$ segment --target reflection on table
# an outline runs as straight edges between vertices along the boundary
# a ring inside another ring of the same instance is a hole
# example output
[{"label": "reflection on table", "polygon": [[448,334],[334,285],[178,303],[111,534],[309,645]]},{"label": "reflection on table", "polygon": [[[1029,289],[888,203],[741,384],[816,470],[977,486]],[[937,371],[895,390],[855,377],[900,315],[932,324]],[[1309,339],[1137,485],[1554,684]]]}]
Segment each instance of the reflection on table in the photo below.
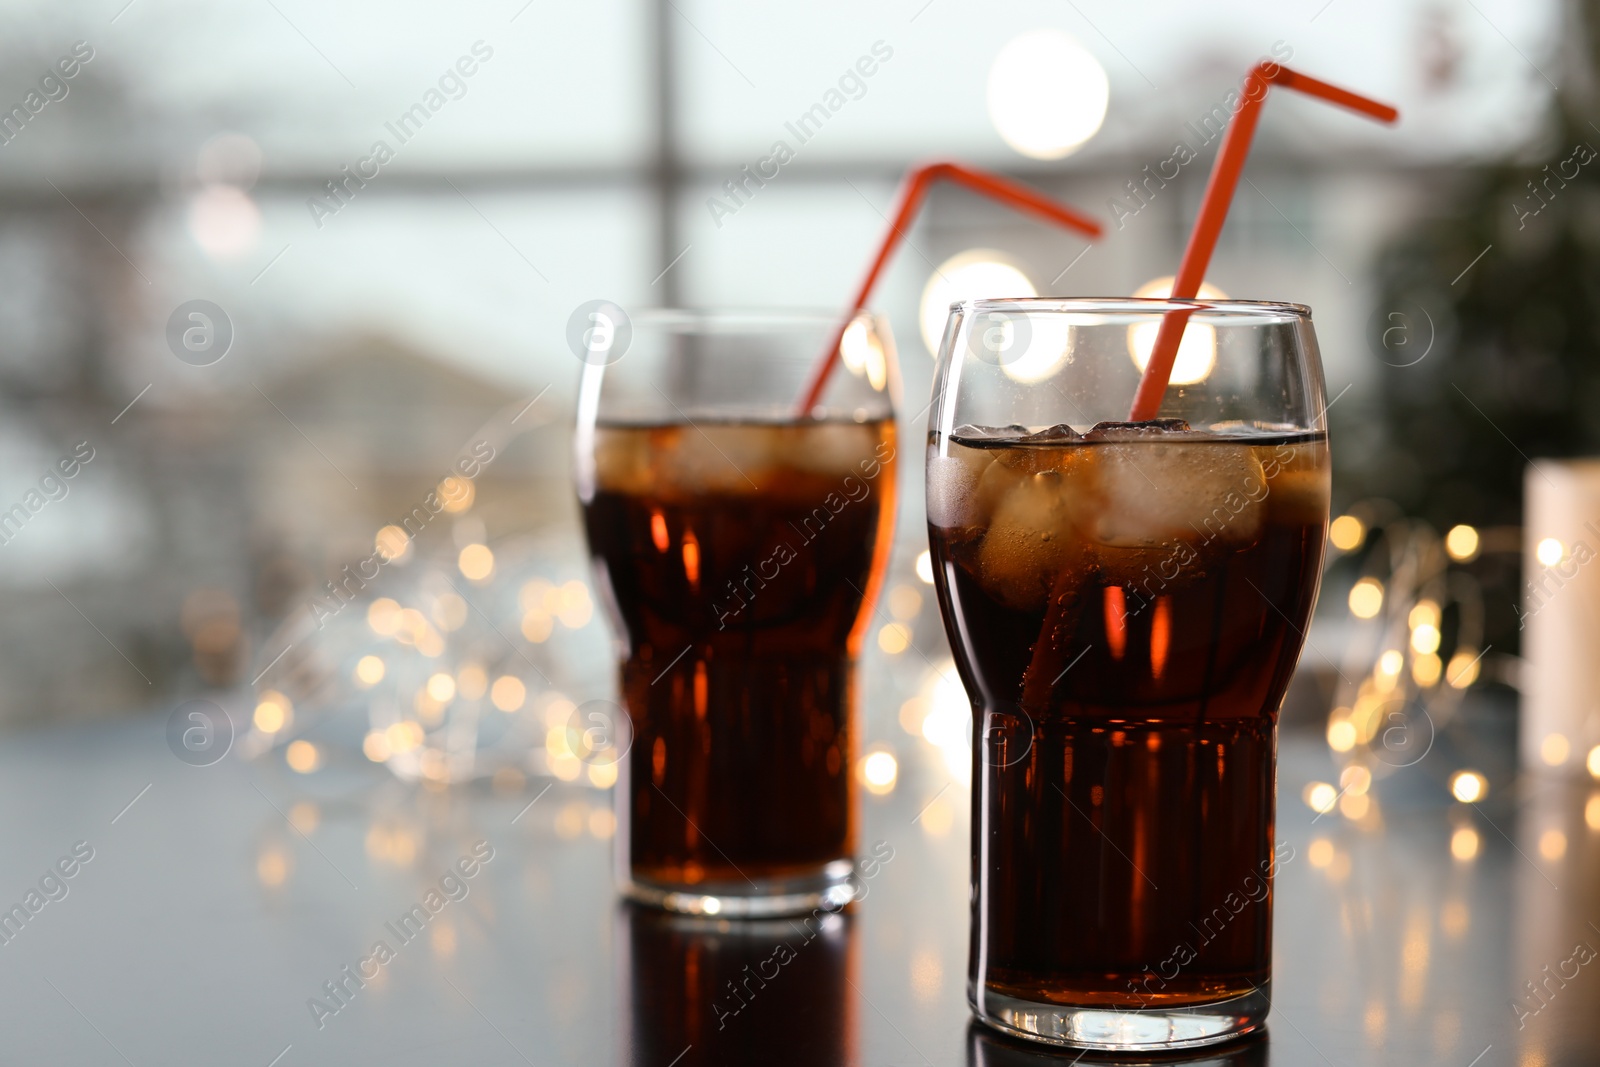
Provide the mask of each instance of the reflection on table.
[{"label": "reflection on table", "polygon": [[844,1064],[857,1062],[858,946],[854,916],[827,912],[788,919],[738,922],[673,915],[625,904],[618,906],[619,985],[629,1008],[630,1038],[622,1047],[622,1062],[633,1067],[691,1067],[702,1064]]}]

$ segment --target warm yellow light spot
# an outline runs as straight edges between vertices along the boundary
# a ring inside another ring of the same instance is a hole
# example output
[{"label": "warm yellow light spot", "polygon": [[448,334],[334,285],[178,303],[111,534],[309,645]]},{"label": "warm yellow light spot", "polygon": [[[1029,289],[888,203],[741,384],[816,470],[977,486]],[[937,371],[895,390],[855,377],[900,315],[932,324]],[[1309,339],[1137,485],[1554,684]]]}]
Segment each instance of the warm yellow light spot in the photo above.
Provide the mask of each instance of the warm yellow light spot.
[{"label": "warm yellow light spot", "polygon": [[363,753],[369,760],[379,763],[387,761],[392,753],[387,733],[381,730],[373,730],[366,734],[363,743]]},{"label": "warm yellow light spot", "polygon": [[1585,823],[1591,831],[1600,831],[1600,793],[1591,794],[1585,806]]},{"label": "warm yellow light spot", "polygon": [[565,726],[571,719],[573,713],[576,709],[576,704],[559,693],[552,693],[544,703],[543,722],[547,730]]},{"label": "warm yellow light spot", "polygon": [[955,815],[954,809],[942,796],[929,803],[921,815],[919,821],[925,833],[935,838],[945,836],[953,826]]},{"label": "warm yellow light spot", "polygon": [[265,886],[272,888],[280,886],[286,881],[291,868],[291,862],[287,854],[277,848],[261,851],[257,860],[257,879]]},{"label": "warm yellow light spot", "polygon": [[1481,845],[1481,837],[1474,828],[1464,826],[1456,829],[1452,834],[1450,841],[1450,848],[1453,858],[1462,862],[1470,861],[1478,855]]},{"label": "warm yellow light spot", "polygon": [[490,691],[490,698],[495,707],[504,712],[514,712],[522,707],[526,698],[526,688],[523,682],[514,676],[505,675],[495,680]]},{"label": "warm yellow light spot", "polygon": [[[1032,297],[1038,293],[1026,273],[1010,262],[1004,253],[990,249],[976,248],[960,252],[941,263],[928,278],[921,295],[918,316],[923,340],[930,354],[937,356],[944,333],[951,305],[964,300],[982,298]],[[1028,360],[1028,354],[1007,351],[1018,335],[1009,327],[1001,329],[993,322],[995,353],[1013,367]],[[1058,355],[1063,359],[1066,353],[1063,345]],[[1050,368],[1046,369],[1040,378],[1047,376]]]},{"label": "warm yellow light spot", "polygon": [[933,585],[934,577],[933,565],[930,551],[924,550],[917,555],[915,562],[915,572],[919,580],[926,584]]},{"label": "warm yellow light spot", "polygon": [[602,789],[612,788],[618,778],[617,765],[615,761],[591,763],[587,769],[587,776],[590,782],[594,787]]},{"label": "warm yellow light spot", "polygon": [[608,840],[614,836],[617,823],[613,812],[604,808],[597,808],[589,813],[588,824],[589,833],[597,839]]},{"label": "warm yellow light spot", "polygon": [[890,655],[896,655],[903,652],[911,645],[911,632],[909,627],[902,623],[891,623],[885,625],[879,630],[877,639],[879,647],[886,653]]},{"label": "warm yellow light spot", "polygon": [[1372,775],[1369,769],[1360,765],[1351,765],[1342,772],[1340,778],[1340,786],[1347,795],[1361,795],[1367,793],[1372,783]]},{"label": "warm yellow light spot", "polygon": [[269,690],[257,705],[253,714],[253,722],[256,728],[264,733],[275,733],[285,728],[289,723],[292,714],[289,710],[286,698],[280,701],[281,694]]},{"label": "warm yellow light spot", "polygon": [[1109,78],[1097,58],[1066,32],[1053,28],[1032,28],[1011,39],[996,54],[989,69],[986,95],[989,118],[1002,139],[1017,152],[1034,159],[1055,160],[1068,155],[1097,132],[1105,119],[1109,100]]},{"label": "warm yellow light spot", "polygon": [[564,839],[572,839],[581,835],[587,825],[589,810],[586,804],[580,801],[572,801],[562,807],[557,814],[554,827],[558,836]]},{"label": "warm yellow light spot", "polygon": [[1460,651],[1453,656],[1445,673],[1448,682],[1453,688],[1463,689],[1468,687],[1478,678],[1480,657],[1468,651]]},{"label": "warm yellow light spot", "polygon": [[445,512],[454,514],[464,512],[470,509],[475,499],[475,485],[471,480],[452,475],[444,478],[437,487],[437,493]]},{"label": "warm yellow light spot", "polygon": [[[1169,380],[1174,386],[1201,382],[1210,375],[1215,366],[1217,346],[1215,328],[1204,323],[1192,322],[1186,326],[1179,344]],[[1157,321],[1149,321],[1128,328],[1128,351],[1139,371],[1143,373],[1149,361],[1161,323]],[[1158,299],[1170,297],[1174,280],[1171,275],[1151,280],[1137,289],[1133,295],[1137,298],[1151,298]],[[1197,297],[1203,300],[1226,299],[1226,294],[1213,286],[1202,283]]]},{"label": "warm yellow light spot", "polygon": [[421,724],[414,721],[407,720],[387,727],[386,735],[392,753],[406,753],[418,747],[423,743],[425,734]]},{"label": "warm yellow light spot", "polygon": [[1452,527],[1446,535],[1446,549],[1451,558],[1459,562],[1466,562],[1476,557],[1480,546],[1480,537],[1478,531],[1472,526],[1463,524]]},{"label": "warm yellow light spot", "polygon": [[1559,830],[1552,829],[1544,832],[1540,837],[1538,845],[1541,856],[1546,860],[1553,862],[1562,858],[1567,850],[1567,840],[1565,834]]},{"label": "warm yellow light spot", "polygon": [[1570,753],[1570,743],[1564,735],[1557,733],[1553,733],[1546,736],[1541,743],[1540,750],[1540,756],[1543,762],[1550,766],[1558,766],[1565,763]]},{"label": "warm yellow light spot", "polygon": [[1442,662],[1438,656],[1432,653],[1426,653],[1416,657],[1412,664],[1412,676],[1417,685],[1423,688],[1431,687],[1437,684],[1443,671]]},{"label": "warm yellow light spot", "polygon": [[388,561],[400,561],[409,553],[411,546],[410,536],[404,528],[396,525],[386,525],[379,530],[375,537],[375,549]]},{"label": "warm yellow light spot", "polygon": [[1535,554],[1538,561],[1547,567],[1554,566],[1562,561],[1565,555],[1565,547],[1560,540],[1553,538],[1546,538],[1537,543]]},{"label": "warm yellow light spot", "polygon": [[1365,527],[1361,520],[1352,515],[1342,515],[1333,520],[1329,528],[1329,540],[1339,550],[1348,552],[1359,548],[1365,537]]},{"label": "warm yellow light spot", "polygon": [[321,765],[321,754],[315,745],[301,738],[292,742],[287,747],[285,753],[286,762],[291,769],[299,773],[306,774],[313,772]]},{"label": "warm yellow light spot", "polygon": [[485,544],[473,543],[462,548],[458,556],[458,566],[463,576],[474,582],[483,581],[492,574],[494,567],[494,554]]},{"label": "warm yellow light spot", "polygon": [[456,680],[448,673],[440,672],[434,674],[428,679],[427,686],[428,693],[433,699],[442,703],[446,703],[453,699],[456,693]]},{"label": "warm yellow light spot", "polygon": [[903,702],[899,710],[898,721],[901,727],[908,733],[914,736],[921,736],[923,732],[923,724],[928,712],[928,703],[924,697],[912,697]]},{"label": "warm yellow light spot", "polygon": [[[1408,616],[1408,626],[1414,629],[1425,626],[1430,626],[1437,629],[1440,624],[1442,616],[1440,606],[1433,600],[1424,599],[1416,603],[1412,608]],[[1418,651],[1432,651],[1435,649],[1418,649]]]},{"label": "warm yellow light spot", "polygon": [[1393,678],[1399,674],[1404,664],[1404,656],[1399,650],[1391,649],[1386,651],[1379,657],[1377,668],[1379,673]]},{"label": "warm yellow light spot", "polygon": [[893,754],[885,750],[880,750],[869,753],[858,764],[858,776],[867,790],[875,795],[885,795],[893,790],[898,776],[898,763]]},{"label": "warm yellow light spot", "polygon": [[430,933],[430,947],[435,955],[445,957],[454,955],[457,947],[457,938],[454,927],[449,922],[437,922],[432,925]]},{"label": "warm yellow light spot", "polygon": [[1339,800],[1338,806],[1341,814],[1353,821],[1360,821],[1368,815],[1372,804],[1370,796],[1351,793],[1345,793]]},{"label": "warm yellow light spot", "polygon": [[1459,899],[1447,900],[1441,910],[1441,929],[1451,940],[1457,940],[1468,931],[1470,924],[1470,912],[1465,902]]},{"label": "warm yellow light spot", "polygon": [[432,613],[434,623],[445,632],[455,631],[466,623],[469,613],[469,607],[466,601],[456,593],[447,592],[440,595],[435,601]]},{"label": "warm yellow light spot", "polygon": [[1329,746],[1333,751],[1341,753],[1348,752],[1355,746],[1357,739],[1357,731],[1355,725],[1347,718],[1332,718],[1329,723],[1327,729],[1327,741]]},{"label": "warm yellow light spot", "polygon": [[1325,814],[1333,810],[1338,798],[1338,790],[1331,784],[1323,782],[1311,782],[1304,789],[1302,795],[1304,802],[1314,811]]},{"label": "warm yellow light spot", "polygon": [[910,585],[899,585],[890,591],[888,598],[888,605],[891,615],[900,620],[912,619],[920,612],[923,600],[921,593]]},{"label": "warm yellow light spot", "polygon": [[484,696],[488,687],[488,674],[482,665],[470,662],[463,665],[456,676],[457,692],[464,700],[478,700]]},{"label": "warm yellow light spot", "polygon": [[563,724],[549,726],[546,734],[545,747],[548,754],[551,758],[575,758],[567,734],[567,727]]},{"label": "warm yellow light spot", "polygon": [[391,632],[400,643],[415,643],[419,636],[426,633],[431,628],[420,612],[412,608],[397,609]]},{"label": "warm yellow light spot", "polygon": [[371,687],[382,680],[386,672],[386,667],[382,658],[370,654],[359,658],[355,670],[355,676],[358,683],[364,687]]},{"label": "warm yellow light spot", "polygon": [[402,622],[402,611],[398,603],[392,599],[385,597],[374,600],[369,606],[367,613],[368,624],[374,632],[382,636],[393,636],[400,630]]},{"label": "warm yellow light spot", "polygon": [[1335,855],[1335,848],[1330,840],[1323,838],[1316,838],[1310,844],[1308,850],[1308,860],[1314,868],[1325,869],[1332,863]]},{"label": "warm yellow light spot", "polygon": [[289,822],[299,831],[304,834],[309,835],[314,832],[320,823],[320,812],[317,806],[311,802],[303,801],[292,806],[288,813]]},{"label": "warm yellow light spot", "polygon": [[1484,799],[1488,791],[1487,779],[1477,771],[1461,770],[1452,775],[1449,781],[1450,790],[1455,799],[1463,803],[1475,803]]},{"label": "warm yellow light spot", "polygon": [[436,631],[429,627],[421,631],[416,637],[415,646],[418,652],[429,658],[437,658],[443,654],[445,648],[442,636]]},{"label": "warm yellow light spot", "polygon": [[1411,636],[1411,646],[1418,653],[1428,654],[1436,652],[1440,646],[1441,635],[1437,626],[1429,621],[1414,625]]},{"label": "warm yellow light spot", "polygon": [[586,625],[592,617],[592,603],[587,586],[583,582],[573,579],[563,584],[559,590],[559,602],[555,613],[563,625],[572,629],[579,629]]},{"label": "warm yellow light spot", "polygon": [[448,779],[448,763],[445,753],[438,749],[427,749],[422,752],[419,759],[419,768],[424,779],[424,785],[431,787],[441,786]]},{"label": "warm yellow light spot", "polygon": [[583,764],[574,756],[570,752],[562,754],[547,753],[547,759],[551,773],[557,778],[563,781],[570,782],[575,780],[583,773]]},{"label": "warm yellow light spot", "polygon": [[849,324],[841,339],[840,353],[844,366],[857,376],[865,374],[875,390],[882,390],[886,377],[887,362],[881,340],[870,328],[867,320],[859,318]]},{"label": "warm yellow light spot", "polygon": [[1352,586],[1348,599],[1349,608],[1356,617],[1363,619],[1370,619],[1376,617],[1382,607],[1384,594],[1382,583],[1372,578],[1362,578]]},{"label": "warm yellow light spot", "polygon": [[1600,779],[1600,746],[1596,746],[1588,752],[1586,759],[1586,768],[1593,778]]},{"label": "warm yellow light spot", "polygon": [[537,610],[525,613],[521,625],[521,631],[526,640],[536,644],[541,643],[548,639],[554,630],[554,619],[542,610]]}]

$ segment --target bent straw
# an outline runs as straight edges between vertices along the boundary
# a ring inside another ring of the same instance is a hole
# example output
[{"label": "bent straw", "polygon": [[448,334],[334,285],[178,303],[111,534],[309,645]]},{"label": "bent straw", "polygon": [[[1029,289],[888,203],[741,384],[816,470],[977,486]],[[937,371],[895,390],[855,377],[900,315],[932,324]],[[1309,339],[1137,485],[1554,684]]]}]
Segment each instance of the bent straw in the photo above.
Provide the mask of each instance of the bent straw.
[{"label": "bent straw", "polygon": [[[1172,288],[1171,298],[1189,300],[1197,295],[1214,250],[1245,163],[1268,88],[1274,83],[1311,95],[1387,123],[1397,121],[1398,113],[1395,108],[1269,62],[1258,63],[1246,76],[1242,88],[1242,101],[1234,120],[1225,132],[1199,211]],[[1134,398],[1129,421],[1144,421],[1157,417],[1186,324],[1195,307],[1166,312]]]},{"label": "bent straw", "polygon": [[1059,204],[1027,186],[957,163],[945,161],[928,164],[909,171],[902,185],[898,206],[868,271],[857,291],[849,312],[834,333],[828,346],[821,354],[808,384],[800,409],[802,415],[811,411],[819,401],[834,366],[844,334],[857,313],[864,308],[890,256],[897,247],[932,183],[944,178],[1023,211],[1078,231],[1096,240],[1103,232],[1098,223],[1083,214]]}]

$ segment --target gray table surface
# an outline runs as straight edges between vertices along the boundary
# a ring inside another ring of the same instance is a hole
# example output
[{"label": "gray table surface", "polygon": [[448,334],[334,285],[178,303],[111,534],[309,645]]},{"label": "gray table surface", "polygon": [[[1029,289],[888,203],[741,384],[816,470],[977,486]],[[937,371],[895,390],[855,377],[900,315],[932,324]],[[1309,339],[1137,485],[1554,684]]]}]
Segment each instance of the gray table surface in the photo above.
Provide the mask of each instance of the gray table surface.
[{"label": "gray table surface", "polygon": [[[865,799],[864,836],[894,849],[856,913],[826,927],[736,1015],[705,1001],[706,979],[767,958],[790,928],[670,923],[619,905],[611,891],[606,792],[533,780],[519,792],[414,790],[353,762],[298,776],[274,760],[187,767],[168,751],[159,717],[99,726],[15,734],[0,740],[0,788],[9,816],[0,827],[0,908],[20,902],[79,841],[92,855],[0,950],[0,1062],[35,1064],[507,1064],[840,1063],[925,1065],[1034,1062],[1030,1055],[970,1030],[966,1003],[966,793],[933,758],[908,752],[894,793]],[[1220,1058],[1227,1063],[1539,1065],[1600,1062],[1599,967],[1572,962],[1577,945],[1600,947],[1600,834],[1585,821],[1589,785],[1521,781],[1470,810],[1432,788],[1378,790],[1378,813],[1365,824],[1314,814],[1298,799],[1305,780],[1333,775],[1327,750],[1313,737],[1283,739],[1279,836],[1296,850],[1277,881],[1274,1007],[1267,1039]],[[482,840],[494,854],[414,938],[404,942],[389,928]],[[377,974],[337,1003],[323,989],[348,966]],[[917,818],[936,795],[955,818]],[[386,963],[361,963],[380,939],[394,951]],[[313,1013],[312,997],[337,1010]]]}]

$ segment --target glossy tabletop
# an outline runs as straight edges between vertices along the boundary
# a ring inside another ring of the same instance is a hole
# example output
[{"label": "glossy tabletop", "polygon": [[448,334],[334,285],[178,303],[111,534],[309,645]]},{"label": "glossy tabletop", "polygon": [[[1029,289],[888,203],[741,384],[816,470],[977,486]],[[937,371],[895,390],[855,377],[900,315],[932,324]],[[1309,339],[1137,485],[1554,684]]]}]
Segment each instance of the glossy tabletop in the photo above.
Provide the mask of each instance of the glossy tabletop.
[{"label": "glossy tabletop", "polygon": [[[0,743],[0,790],[9,816],[0,827],[0,906],[27,914],[0,926],[0,1060],[52,1064],[584,1064],[1003,1064],[1053,1061],[970,1028],[966,1001],[967,791],[927,749],[906,754],[893,792],[865,799],[864,844],[890,859],[869,870],[867,899],[846,916],[755,924],[673,919],[620,906],[610,888],[612,833],[608,792],[535,778],[514,788],[429,791],[405,786],[354,760],[302,776],[273,761],[188,767],[169,752],[160,718],[102,726],[13,734]],[[1360,816],[1315,814],[1299,799],[1306,781],[1336,777],[1320,737],[1285,732],[1281,748],[1279,838],[1295,850],[1277,876],[1274,1009],[1265,1040],[1193,1058],[1196,1063],[1552,1065],[1600,1061],[1600,967],[1588,966],[1600,939],[1600,806],[1583,783],[1522,782],[1493,790],[1483,806],[1459,805],[1416,767],[1379,784]]]}]

